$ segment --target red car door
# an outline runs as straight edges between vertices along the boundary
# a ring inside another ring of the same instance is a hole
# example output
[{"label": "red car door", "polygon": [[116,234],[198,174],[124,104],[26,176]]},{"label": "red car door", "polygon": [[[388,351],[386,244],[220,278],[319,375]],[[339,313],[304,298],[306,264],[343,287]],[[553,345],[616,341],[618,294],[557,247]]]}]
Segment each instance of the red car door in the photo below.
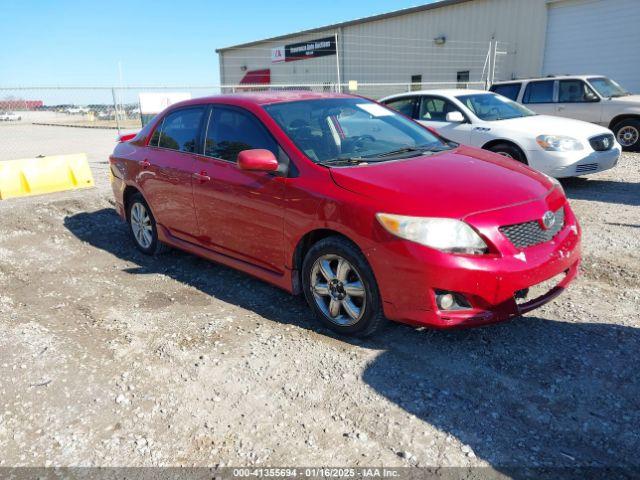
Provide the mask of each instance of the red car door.
[{"label": "red car door", "polygon": [[197,106],[175,110],[168,113],[156,129],[145,151],[145,158],[140,161],[143,170],[139,182],[144,195],[150,206],[158,223],[170,230],[171,235],[187,240],[191,240],[198,235],[198,228],[193,201],[192,180],[197,149],[200,144],[199,135],[206,108]]},{"label": "red car door", "polygon": [[197,158],[194,171],[196,178],[193,183],[194,202],[202,244],[220,252],[276,272],[282,272],[284,267],[283,240],[283,222],[285,178],[264,172],[251,172],[240,170],[236,163],[238,153],[243,150],[255,148],[269,149],[278,155],[279,147],[264,125],[248,111],[236,107],[214,106],[210,110],[204,132],[204,155]]}]

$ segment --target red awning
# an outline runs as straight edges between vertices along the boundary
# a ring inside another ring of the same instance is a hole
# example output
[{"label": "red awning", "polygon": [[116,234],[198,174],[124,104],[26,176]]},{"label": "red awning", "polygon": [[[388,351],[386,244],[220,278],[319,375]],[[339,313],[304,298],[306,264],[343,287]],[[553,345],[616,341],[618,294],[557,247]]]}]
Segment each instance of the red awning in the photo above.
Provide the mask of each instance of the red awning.
[{"label": "red awning", "polygon": [[261,70],[248,71],[241,80],[240,84],[246,85],[247,84],[266,85],[270,84],[270,69],[263,69]]}]

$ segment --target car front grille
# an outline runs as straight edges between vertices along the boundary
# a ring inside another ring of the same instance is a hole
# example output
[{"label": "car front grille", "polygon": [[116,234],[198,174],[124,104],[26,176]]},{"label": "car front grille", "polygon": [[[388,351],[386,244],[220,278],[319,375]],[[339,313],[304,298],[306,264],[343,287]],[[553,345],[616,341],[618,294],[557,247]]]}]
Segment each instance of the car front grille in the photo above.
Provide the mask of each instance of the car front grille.
[{"label": "car front grille", "polygon": [[576,173],[583,173],[592,172],[597,170],[599,166],[597,163],[593,163],[589,164],[585,164],[577,165],[576,168]]},{"label": "car front grille", "polygon": [[514,246],[521,249],[537,245],[552,240],[562,229],[565,223],[564,206],[558,210],[553,212],[555,220],[554,224],[548,229],[543,228],[539,220],[535,220],[518,224],[500,227],[499,229],[511,242]]},{"label": "car front grille", "polygon": [[606,151],[611,149],[614,145],[614,136],[611,134],[603,134],[589,139],[590,144],[594,151]]}]

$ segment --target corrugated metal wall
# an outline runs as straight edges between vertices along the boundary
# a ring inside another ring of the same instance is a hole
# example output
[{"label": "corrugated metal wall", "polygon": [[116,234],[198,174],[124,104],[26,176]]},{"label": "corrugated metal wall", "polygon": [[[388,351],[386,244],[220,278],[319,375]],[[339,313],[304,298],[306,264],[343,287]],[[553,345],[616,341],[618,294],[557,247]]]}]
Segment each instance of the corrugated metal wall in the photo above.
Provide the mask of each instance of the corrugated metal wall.
[{"label": "corrugated metal wall", "polygon": [[[490,40],[494,38],[500,42],[500,47],[509,53],[499,58],[496,80],[538,75],[541,70],[546,28],[546,0],[474,0],[468,2],[347,26],[340,29],[295,36],[275,42],[263,42],[257,45],[220,52],[221,79],[224,84],[238,84],[247,71],[270,67],[272,83],[314,83],[333,82],[337,80],[335,56],[284,63],[271,63],[271,49],[276,46],[319,38],[339,33],[341,81],[357,80],[361,82],[410,82],[413,75],[422,75],[422,82],[456,82],[456,72],[469,70],[471,81],[480,79]],[[434,38],[442,36],[446,37],[445,45],[435,45]]]},{"label": "corrugated metal wall", "polygon": [[618,81],[626,88],[635,92],[640,92],[640,0],[577,0],[572,1],[559,1],[549,5],[547,40],[543,74],[600,74],[609,76]]},{"label": "corrugated metal wall", "polygon": [[[546,25],[545,0],[475,0],[470,2],[352,26],[345,28],[345,54],[343,58],[345,75],[363,81],[378,81],[377,76],[384,72],[368,68],[367,65],[385,65],[387,70],[383,81],[408,81],[409,72],[422,75],[424,81],[456,81],[456,71],[471,69],[471,79],[479,79],[485,54],[491,37],[499,41],[510,54],[500,60],[497,79],[508,79],[514,76],[536,75],[540,72]],[[366,38],[389,38],[388,46],[380,50],[366,48]],[[409,43],[411,55],[405,55],[397,48],[404,38],[417,39]],[[441,47],[434,46],[433,39],[444,35],[448,41]],[[421,40],[423,48],[418,48]]]}]

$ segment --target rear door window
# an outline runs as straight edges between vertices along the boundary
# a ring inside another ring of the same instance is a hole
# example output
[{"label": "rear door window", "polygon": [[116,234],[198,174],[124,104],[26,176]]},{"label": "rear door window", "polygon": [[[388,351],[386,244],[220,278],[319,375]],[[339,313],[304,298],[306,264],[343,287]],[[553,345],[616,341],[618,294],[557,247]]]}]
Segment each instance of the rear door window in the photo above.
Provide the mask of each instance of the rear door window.
[{"label": "rear door window", "polygon": [[152,146],[190,153],[198,153],[198,142],[200,127],[204,112],[204,107],[192,107],[174,111],[168,114],[163,120],[161,124],[154,132],[149,144]]},{"label": "rear door window", "polygon": [[279,154],[277,143],[262,123],[249,112],[216,106],[211,111],[205,135],[205,155],[211,157],[229,161],[236,162],[238,154],[243,150],[254,149],[265,149],[271,151],[277,158]]},{"label": "rear door window", "polygon": [[452,103],[448,100],[438,97],[424,96],[421,101],[419,120],[441,122],[446,122],[446,117],[449,112],[457,112],[464,113]]},{"label": "rear door window", "polygon": [[416,97],[402,97],[404,98],[394,99],[384,102],[387,106],[411,118],[415,118],[414,111],[415,113]]},{"label": "rear door window", "polygon": [[526,104],[530,104],[553,103],[554,89],[555,80],[547,80],[543,81],[535,81],[528,84],[524,93],[522,103]]},{"label": "rear door window", "polygon": [[514,101],[517,101],[518,95],[520,91],[521,84],[517,83],[510,84],[494,85],[489,90],[495,93],[501,95]]}]

